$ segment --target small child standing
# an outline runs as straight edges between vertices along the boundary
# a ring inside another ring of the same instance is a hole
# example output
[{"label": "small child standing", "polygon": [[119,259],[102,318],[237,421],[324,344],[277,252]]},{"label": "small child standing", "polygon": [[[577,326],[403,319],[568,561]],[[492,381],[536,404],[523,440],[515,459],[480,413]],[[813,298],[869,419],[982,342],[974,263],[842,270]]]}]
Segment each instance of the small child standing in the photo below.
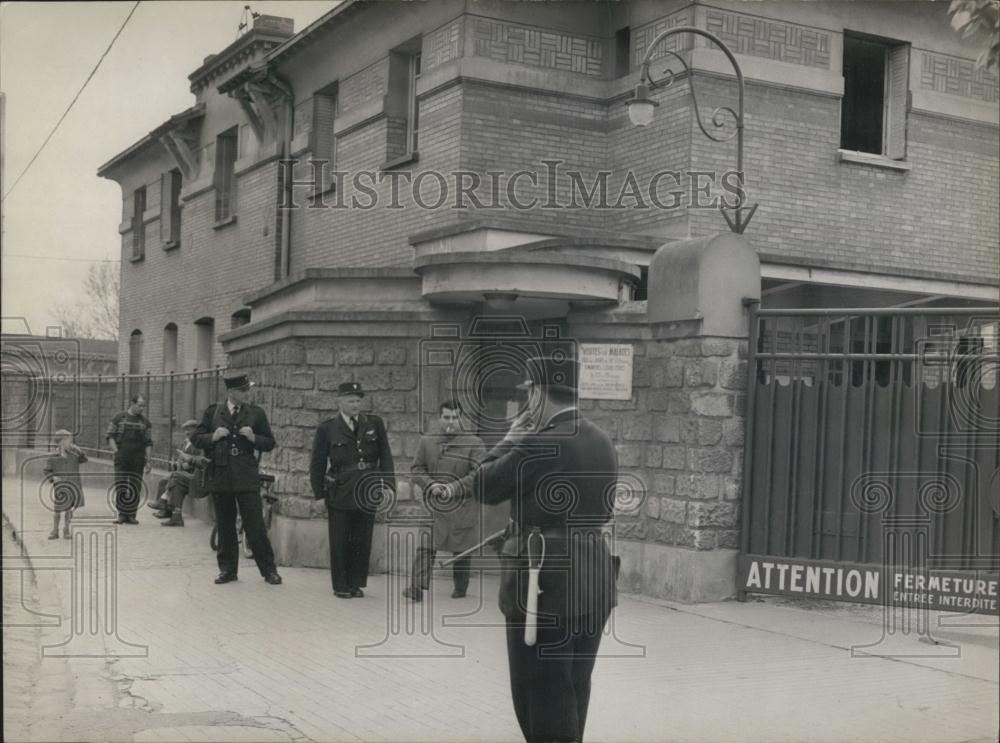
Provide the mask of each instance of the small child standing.
[{"label": "small child standing", "polygon": [[85,505],[84,496],[81,482],[79,465],[87,461],[87,457],[80,448],[73,443],[73,433],[61,428],[54,434],[58,442],[57,452],[47,460],[44,472],[52,481],[54,506],[53,527],[48,539],[57,539],[59,535],[60,514],[64,514],[64,523],[63,538],[71,539],[70,524],[74,510]]}]

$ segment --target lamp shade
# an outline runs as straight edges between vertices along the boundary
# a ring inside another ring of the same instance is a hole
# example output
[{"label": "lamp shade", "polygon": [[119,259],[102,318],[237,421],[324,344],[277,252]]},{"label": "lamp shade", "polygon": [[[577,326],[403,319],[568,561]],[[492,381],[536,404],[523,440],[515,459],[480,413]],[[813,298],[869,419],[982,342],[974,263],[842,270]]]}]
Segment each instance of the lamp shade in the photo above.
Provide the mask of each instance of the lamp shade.
[{"label": "lamp shade", "polygon": [[647,126],[653,121],[655,108],[658,104],[649,97],[648,88],[642,81],[636,87],[633,98],[627,100],[628,114],[633,125],[638,126]]}]

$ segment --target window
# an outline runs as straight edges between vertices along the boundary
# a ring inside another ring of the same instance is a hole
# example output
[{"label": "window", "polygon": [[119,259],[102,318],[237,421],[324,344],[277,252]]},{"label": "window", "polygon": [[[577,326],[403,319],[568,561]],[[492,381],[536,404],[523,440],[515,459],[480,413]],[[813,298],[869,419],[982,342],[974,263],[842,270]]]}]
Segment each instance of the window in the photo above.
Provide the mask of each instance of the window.
[{"label": "window", "polygon": [[416,152],[418,148],[419,120],[419,112],[416,94],[417,84],[420,78],[421,62],[421,54],[417,53],[409,57],[409,69],[407,99],[407,133],[408,153]]},{"label": "window", "polygon": [[172,323],[168,323],[164,328],[163,335],[163,365],[162,369],[163,373],[177,372],[178,338],[178,330],[176,324]]},{"label": "window", "polygon": [[844,91],[841,110],[841,149],[880,155],[900,160],[906,157],[906,128],[909,97],[909,44],[845,33],[843,61]]},{"label": "window", "polygon": [[133,197],[133,212],[131,221],[132,243],[132,260],[138,260],[144,258],[145,236],[145,229],[143,217],[146,207],[146,187],[143,186],[135,190]]},{"label": "window", "polygon": [[628,75],[631,69],[630,58],[630,27],[625,27],[618,30],[615,35],[615,77],[618,78]]},{"label": "window", "polygon": [[417,99],[417,87],[421,73],[421,39],[417,37],[390,52],[388,92],[386,98],[387,138],[386,159],[390,162],[402,159],[413,159],[417,153],[419,141],[419,107]]},{"label": "window", "polygon": [[313,97],[313,117],[311,133],[311,150],[313,160],[327,163],[319,171],[315,170],[317,182],[316,187],[319,191],[324,191],[333,186],[333,181],[328,187],[324,173],[335,169],[336,155],[336,138],[334,130],[338,101],[338,83],[335,82],[317,91]]},{"label": "window", "polygon": [[248,308],[244,308],[237,311],[231,315],[231,329],[235,329],[241,327],[250,323],[251,317],[251,310]]},{"label": "window", "polygon": [[176,247],[180,240],[180,225],[181,211],[180,207],[181,175],[179,170],[175,169],[163,174],[161,181],[161,203],[160,238],[165,247]]},{"label": "window", "polygon": [[137,329],[132,331],[129,341],[129,374],[140,374],[142,369],[143,333]]},{"label": "window", "polygon": [[206,369],[211,368],[213,361],[214,331],[214,319],[206,317],[195,321],[196,336],[195,341],[195,369]]},{"label": "window", "polygon": [[216,138],[214,185],[216,190],[216,198],[215,219],[217,223],[229,220],[235,215],[236,193],[235,163],[237,158],[238,144],[238,128],[234,127]]}]

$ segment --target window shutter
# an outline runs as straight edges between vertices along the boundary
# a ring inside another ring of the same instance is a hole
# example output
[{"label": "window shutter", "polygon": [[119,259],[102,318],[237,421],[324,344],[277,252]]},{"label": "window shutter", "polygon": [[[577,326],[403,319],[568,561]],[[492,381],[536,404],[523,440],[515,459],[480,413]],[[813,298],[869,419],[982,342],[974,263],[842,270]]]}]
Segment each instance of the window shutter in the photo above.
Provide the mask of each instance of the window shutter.
[{"label": "window shutter", "polygon": [[908,43],[889,48],[888,55],[886,77],[887,79],[884,152],[887,157],[899,160],[906,159],[906,145],[909,87],[909,68],[910,48]]},{"label": "window shutter", "polygon": [[167,243],[172,239],[173,227],[172,223],[173,213],[172,208],[173,178],[172,180],[173,172],[166,172],[161,175],[160,204],[160,236],[161,242]]}]

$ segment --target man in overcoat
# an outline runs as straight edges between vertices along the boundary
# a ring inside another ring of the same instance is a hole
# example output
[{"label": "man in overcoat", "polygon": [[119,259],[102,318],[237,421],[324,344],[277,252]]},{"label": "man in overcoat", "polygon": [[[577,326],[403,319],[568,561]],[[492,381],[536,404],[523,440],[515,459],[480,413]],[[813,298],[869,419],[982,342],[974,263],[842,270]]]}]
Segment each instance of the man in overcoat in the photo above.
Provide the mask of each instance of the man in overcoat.
[{"label": "man in overcoat", "polygon": [[[458,554],[471,548],[480,540],[481,506],[473,497],[457,498],[449,502],[439,502],[429,496],[432,485],[454,481],[468,474],[486,453],[481,439],[474,435],[462,432],[461,409],[459,402],[448,400],[439,405],[439,433],[426,435],[421,438],[411,469],[413,483],[419,486],[425,495],[425,501],[433,517],[431,548],[422,545],[417,548],[411,573],[411,584],[404,591],[404,595],[414,601],[422,601],[422,591],[429,588],[431,570],[437,551],[442,550]],[[471,556],[454,561],[452,599],[465,597],[469,585]]]},{"label": "man in overcoat", "polygon": [[394,465],[385,425],[379,416],[360,412],[365,392],[359,382],[345,382],[338,387],[338,415],[319,424],[314,438],[310,470],[311,486],[316,500],[325,500],[328,512],[328,530],[332,589],[337,598],[363,598],[367,579],[375,514],[386,491],[395,489]]},{"label": "man in overcoat", "polygon": [[191,437],[192,445],[203,450],[209,458],[207,488],[213,495],[219,539],[217,558],[220,572],[215,581],[219,585],[237,580],[239,553],[236,519],[238,510],[258,569],[268,584],[281,585],[282,580],[276,569],[273,551],[265,528],[260,492],[259,453],[271,451],[276,445],[266,414],[263,409],[247,400],[251,384],[246,375],[225,377],[227,399],[206,409],[201,422]]},{"label": "man in overcoat", "polygon": [[[612,555],[604,527],[612,517],[617,478],[616,452],[607,434],[581,415],[574,402],[579,366],[570,354],[533,359],[523,389],[528,390],[532,423],[527,430],[514,430],[488,454],[481,467],[458,482],[441,486],[443,499],[470,492],[488,504],[511,499],[511,526],[501,552],[500,608],[505,617],[512,702],[526,741],[582,741],[590,697],[590,681],[604,625],[617,601],[617,557]],[[536,613],[530,612],[529,591],[537,603]],[[538,590],[532,592],[532,569],[536,570]]]}]

